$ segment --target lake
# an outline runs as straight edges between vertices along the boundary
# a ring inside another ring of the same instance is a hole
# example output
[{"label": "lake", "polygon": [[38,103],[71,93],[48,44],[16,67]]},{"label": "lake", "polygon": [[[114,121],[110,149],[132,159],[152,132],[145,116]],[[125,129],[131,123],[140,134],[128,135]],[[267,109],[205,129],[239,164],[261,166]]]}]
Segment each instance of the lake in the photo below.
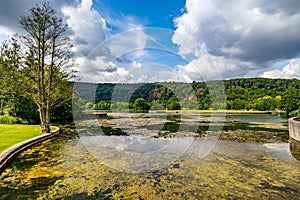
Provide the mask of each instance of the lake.
[{"label": "lake", "polygon": [[[108,117],[96,119],[78,119],[75,123],[79,138],[70,138],[62,137],[41,143],[19,155],[7,168],[1,175],[0,190],[0,199],[150,199],[300,199],[300,166],[299,155],[300,144],[294,141],[289,140],[288,133],[287,118],[275,115],[249,115],[227,114],[206,115],[197,113],[109,113]],[[68,126],[63,132],[71,131]]]}]

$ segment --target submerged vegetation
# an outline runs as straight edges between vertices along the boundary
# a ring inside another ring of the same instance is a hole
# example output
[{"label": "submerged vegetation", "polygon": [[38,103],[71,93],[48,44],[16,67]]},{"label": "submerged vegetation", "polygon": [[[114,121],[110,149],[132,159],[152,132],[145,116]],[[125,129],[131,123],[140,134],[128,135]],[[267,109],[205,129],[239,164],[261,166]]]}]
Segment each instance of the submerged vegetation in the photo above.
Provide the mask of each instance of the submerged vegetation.
[{"label": "submerged vegetation", "polygon": [[[201,145],[201,139],[196,139],[194,144],[182,157],[163,168],[152,172],[131,174],[113,169],[91,155],[79,139],[67,140],[60,138],[56,140],[47,141],[24,152],[0,175],[0,199],[9,199],[17,194],[19,198],[52,199],[201,199],[205,198],[212,199],[241,199],[245,198],[266,199],[296,199],[300,196],[299,179],[299,162],[289,157],[287,152],[275,150],[278,148],[288,148],[287,144],[276,146],[276,144],[262,145],[223,141],[219,141],[213,151],[205,158],[199,159],[196,155],[199,148],[196,144]],[[117,158],[121,164],[128,161]]]}]

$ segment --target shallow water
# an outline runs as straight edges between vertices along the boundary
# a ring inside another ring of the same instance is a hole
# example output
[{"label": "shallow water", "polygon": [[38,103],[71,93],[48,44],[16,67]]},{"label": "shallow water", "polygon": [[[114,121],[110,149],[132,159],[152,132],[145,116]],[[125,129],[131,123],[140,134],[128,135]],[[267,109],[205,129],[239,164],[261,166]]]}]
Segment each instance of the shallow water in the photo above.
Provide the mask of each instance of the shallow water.
[{"label": "shallow water", "polygon": [[[239,117],[233,114],[220,123],[230,123],[232,127],[236,125],[237,129],[232,128],[231,133],[238,131],[249,134],[256,134],[262,131],[271,133],[272,137],[257,142],[245,137],[243,142],[232,141],[230,137],[215,140],[209,135],[198,137],[183,136],[179,134],[170,137],[171,131],[161,129],[157,132],[167,132],[163,137],[149,133],[153,124],[164,127],[150,117],[147,123],[140,127],[145,134],[134,135],[134,131],[128,132],[130,125],[126,124],[122,131],[127,132],[126,136],[109,136],[91,131],[93,135],[82,132],[80,138],[67,140],[62,138],[45,142],[24,152],[14,160],[11,164],[0,176],[0,199],[139,199],[300,199],[300,163],[294,156],[299,155],[300,144],[294,141],[290,143],[284,139],[274,139],[279,133],[288,135],[287,130],[281,130],[249,125],[249,122],[266,122],[256,117],[249,119],[245,116]],[[275,124],[286,124],[286,119],[276,116],[260,116]],[[166,120],[184,124],[185,117],[174,116]],[[246,124],[250,129],[241,131],[239,124]],[[115,129],[117,125],[111,125],[111,129]],[[240,141],[243,135],[239,134]],[[138,123],[144,123],[143,119]],[[205,121],[204,117],[201,122]]]}]

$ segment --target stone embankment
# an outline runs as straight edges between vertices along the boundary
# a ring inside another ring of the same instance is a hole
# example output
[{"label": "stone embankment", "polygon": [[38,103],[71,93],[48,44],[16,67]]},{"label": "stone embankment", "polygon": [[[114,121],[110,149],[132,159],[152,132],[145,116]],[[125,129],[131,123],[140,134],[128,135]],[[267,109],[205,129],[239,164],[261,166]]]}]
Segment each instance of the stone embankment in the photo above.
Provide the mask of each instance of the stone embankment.
[{"label": "stone embankment", "polygon": [[300,117],[292,117],[294,118],[290,118],[289,121],[289,134],[291,138],[297,141],[300,141]]}]

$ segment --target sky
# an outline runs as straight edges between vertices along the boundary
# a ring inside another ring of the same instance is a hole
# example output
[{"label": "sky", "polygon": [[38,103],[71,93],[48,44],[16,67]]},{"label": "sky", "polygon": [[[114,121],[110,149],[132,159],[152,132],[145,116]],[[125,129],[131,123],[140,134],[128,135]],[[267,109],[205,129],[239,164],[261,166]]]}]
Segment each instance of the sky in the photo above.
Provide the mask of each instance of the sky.
[{"label": "sky", "polygon": [[[251,0],[168,0],[164,1],[158,0],[66,0],[62,1],[50,0],[52,6],[67,24],[69,28],[67,32],[74,46],[75,62],[74,66],[81,81],[90,82],[119,82],[123,83],[169,81],[181,81],[185,82],[223,79],[257,77],[274,78],[300,78],[300,0],[275,0],[271,1]],[[4,41],[10,35],[15,33],[26,34],[19,24],[20,15],[28,15],[28,10],[41,0],[9,0],[0,2],[0,41]]]}]

